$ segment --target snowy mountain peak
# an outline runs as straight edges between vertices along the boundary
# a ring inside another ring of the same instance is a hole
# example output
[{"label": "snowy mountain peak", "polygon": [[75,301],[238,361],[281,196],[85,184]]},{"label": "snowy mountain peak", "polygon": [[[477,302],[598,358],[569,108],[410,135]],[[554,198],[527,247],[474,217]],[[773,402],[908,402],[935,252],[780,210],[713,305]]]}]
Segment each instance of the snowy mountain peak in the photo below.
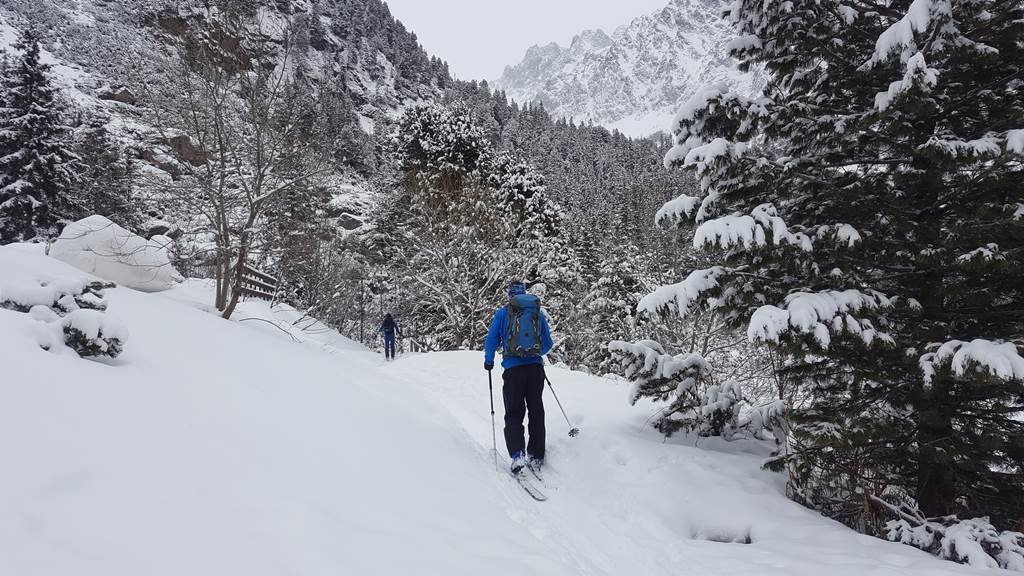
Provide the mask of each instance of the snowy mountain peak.
[{"label": "snowy mountain peak", "polygon": [[521,63],[506,68],[504,74],[493,84],[518,101],[540,101],[554,114],[605,125],[631,135],[639,136],[670,128],[670,122],[677,108],[703,85],[723,82],[747,93],[757,91],[762,83],[758,73],[745,74],[738,71],[726,52],[726,46],[733,33],[729,21],[721,16],[729,4],[721,0],[672,0],[666,7],[617,28],[611,36],[600,30],[587,30],[576,36],[568,48],[553,43],[529,49]]},{"label": "snowy mountain peak", "polygon": [[613,40],[601,29],[595,30],[587,30],[575,36],[572,41],[569,50],[572,51],[594,51],[606,48],[613,44]]}]

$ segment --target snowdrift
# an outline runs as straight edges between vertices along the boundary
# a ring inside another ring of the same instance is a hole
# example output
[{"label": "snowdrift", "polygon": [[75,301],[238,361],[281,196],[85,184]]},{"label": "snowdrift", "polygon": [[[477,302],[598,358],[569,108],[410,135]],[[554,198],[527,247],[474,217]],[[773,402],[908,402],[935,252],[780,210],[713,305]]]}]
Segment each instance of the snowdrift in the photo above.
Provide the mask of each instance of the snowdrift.
[{"label": "snowdrift", "polygon": [[[101,362],[48,353],[26,332],[31,315],[0,309],[0,454],[5,462],[0,486],[0,574],[64,576],[354,574],[409,575],[579,575],[936,576],[986,573],[944,562],[912,548],[859,535],[784,499],[781,477],[758,469],[765,446],[750,442],[694,447],[692,439],[666,443],[643,424],[648,412],[627,405],[625,385],[553,368],[549,374],[581,435],[571,440],[560,412],[548,395],[549,465],[544,487],[550,500],[536,504],[492,462],[488,388],[478,352],[412,355],[390,364],[335,334],[308,333],[302,343],[272,324],[295,322],[293,310],[276,319],[267,305],[252,303],[241,322],[227,322],[206,311],[209,294],[198,281],[158,294],[119,288],[107,291],[108,314],[116,315],[131,333],[131,342],[118,358]],[[0,277],[15,280],[83,273],[35,250],[0,246]]]},{"label": "snowdrift", "polygon": [[170,240],[159,236],[149,240],[136,235],[112,222],[104,216],[94,215],[67,225],[51,248],[50,255],[79,269],[104,279],[138,290],[152,292],[167,290],[184,279],[171,265],[167,250]]}]

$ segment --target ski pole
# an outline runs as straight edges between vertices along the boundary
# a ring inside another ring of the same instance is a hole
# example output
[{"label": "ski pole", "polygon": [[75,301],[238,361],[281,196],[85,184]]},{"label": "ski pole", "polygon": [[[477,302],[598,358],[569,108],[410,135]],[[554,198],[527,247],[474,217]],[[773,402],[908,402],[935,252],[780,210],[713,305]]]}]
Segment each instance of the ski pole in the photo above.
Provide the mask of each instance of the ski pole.
[{"label": "ski pole", "polygon": [[495,467],[497,471],[499,469],[498,464],[496,444],[495,419],[495,414],[493,396],[493,387],[491,371],[488,369],[488,377],[490,396],[492,431],[492,450],[494,457]]},{"label": "ski pole", "polygon": [[580,429],[573,427],[551,383],[547,376],[545,374],[545,379],[567,423],[570,428],[568,433],[570,437],[577,437],[580,433]]}]

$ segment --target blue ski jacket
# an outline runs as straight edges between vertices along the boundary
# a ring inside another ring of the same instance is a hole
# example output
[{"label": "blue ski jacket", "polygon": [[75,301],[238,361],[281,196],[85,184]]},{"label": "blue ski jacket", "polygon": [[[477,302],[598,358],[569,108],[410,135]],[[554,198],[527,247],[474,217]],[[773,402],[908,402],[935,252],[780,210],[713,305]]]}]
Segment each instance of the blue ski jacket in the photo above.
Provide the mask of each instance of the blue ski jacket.
[{"label": "blue ski jacket", "polygon": [[[508,307],[502,307],[495,312],[484,344],[485,363],[493,363],[496,351],[504,346],[504,340],[508,330]],[[553,346],[550,329],[545,316],[541,312],[540,317],[541,354],[537,356],[523,358],[519,357],[503,357],[501,365],[505,369],[531,364],[543,364],[543,356],[549,353]]]}]

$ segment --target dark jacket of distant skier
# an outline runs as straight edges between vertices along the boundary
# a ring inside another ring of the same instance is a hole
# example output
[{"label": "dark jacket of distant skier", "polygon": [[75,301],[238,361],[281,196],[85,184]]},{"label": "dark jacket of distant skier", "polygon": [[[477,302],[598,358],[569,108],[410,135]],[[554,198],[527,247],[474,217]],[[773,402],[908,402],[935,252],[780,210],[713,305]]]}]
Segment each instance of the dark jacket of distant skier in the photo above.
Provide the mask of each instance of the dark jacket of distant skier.
[{"label": "dark jacket of distant skier", "polygon": [[397,322],[389,312],[385,316],[378,332],[382,334],[384,338],[385,352],[386,359],[394,359],[395,355],[395,344],[396,336],[401,339],[402,335],[401,330]]},{"label": "dark jacket of distant skier", "polygon": [[[497,348],[502,348],[503,387],[502,391],[505,409],[504,435],[509,455],[512,459],[512,473],[518,473],[525,464],[536,470],[542,465],[545,454],[545,429],[542,396],[545,379],[543,356],[549,353],[553,346],[549,325],[541,309],[539,297],[526,293],[525,284],[519,281],[508,284],[509,304],[495,311],[485,342],[484,368],[489,371],[493,368]],[[523,421],[529,412],[529,445],[525,442]]]}]

